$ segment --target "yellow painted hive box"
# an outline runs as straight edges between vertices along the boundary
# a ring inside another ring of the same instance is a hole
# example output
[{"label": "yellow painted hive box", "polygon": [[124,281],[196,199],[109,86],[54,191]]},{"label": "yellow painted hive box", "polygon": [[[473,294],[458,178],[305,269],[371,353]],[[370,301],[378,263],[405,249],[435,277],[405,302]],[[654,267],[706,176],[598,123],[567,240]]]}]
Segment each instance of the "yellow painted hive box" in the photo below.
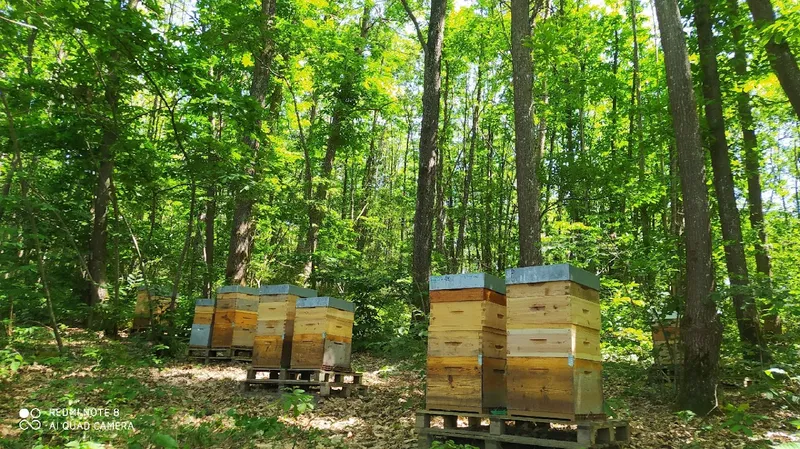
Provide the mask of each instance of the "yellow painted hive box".
[{"label": "yellow painted hive box", "polygon": [[291,359],[290,368],[325,369],[344,371],[349,371],[350,367],[354,312],[354,303],[331,297],[312,297],[297,300],[296,304],[294,330],[292,341]]},{"label": "yellow painted hive box", "polygon": [[426,408],[432,410],[441,410],[483,413],[506,406],[505,380],[506,336],[506,309],[505,286],[502,279],[483,273],[436,276],[430,278],[431,315],[428,333]]},{"label": "yellow painted hive box", "polygon": [[240,286],[225,286],[217,289],[216,305],[213,322],[212,340],[211,347],[218,348],[238,347],[243,348],[252,348],[257,324],[258,308],[258,302],[257,289]]},{"label": "yellow painted hive box", "polygon": [[291,362],[292,340],[294,333],[296,310],[296,302],[299,298],[312,297],[316,296],[316,291],[302,288],[292,285],[263,285],[259,290],[258,316],[253,348],[253,367],[260,368],[288,368]]},{"label": "yellow painted hive box", "polygon": [[595,275],[567,264],[518,268],[506,270],[507,304],[507,343],[506,388],[508,396],[508,414],[570,420],[599,417],[603,414],[602,363],[600,335],[601,323],[599,296],[600,281]]}]

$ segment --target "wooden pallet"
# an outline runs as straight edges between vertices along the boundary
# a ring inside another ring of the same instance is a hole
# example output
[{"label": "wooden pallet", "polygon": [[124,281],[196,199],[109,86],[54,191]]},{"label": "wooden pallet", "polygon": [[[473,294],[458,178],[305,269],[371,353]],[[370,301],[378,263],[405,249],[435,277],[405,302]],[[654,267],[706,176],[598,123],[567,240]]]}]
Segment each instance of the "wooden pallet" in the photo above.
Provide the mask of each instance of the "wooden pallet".
[{"label": "wooden pallet", "polygon": [[233,346],[231,348],[232,353],[231,358],[234,361],[238,361],[252,363],[253,347]]},{"label": "wooden pallet", "polygon": [[208,363],[211,361],[230,361],[232,354],[231,348],[211,348],[189,347],[188,350],[188,358],[194,360],[200,361],[204,363]]},{"label": "wooden pallet", "polygon": [[[417,412],[416,425],[419,438],[419,449],[429,449],[434,439],[455,440],[467,440],[473,444],[480,442],[485,449],[501,449],[505,447],[543,447],[567,449],[608,448],[617,448],[626,445],[630,440],[630,428],[627,422],[615,420],[581,421],[567,421],[542,418],[427,410]],[[440,418],[443,422],[443,427],[432,427],[432,418]],[[459,417],[468,423],[466,427],[458,427]]]},{"label": "wooden pallet", "polygon": [[[362,383],[363,373],[346,371],[339,371],[320,369],[296,369],[274,368],[251,368],[247,372],[247,377],[243,384],[244,391],[248,391],[254,387],[261,387],[271,389],[298,387],[308,389],[318,389],[320,396],[326,397],[336,393],[345,397],[350,397],[353,393],[364,389]],[[266,374],[260,378],[259,374]]]}]

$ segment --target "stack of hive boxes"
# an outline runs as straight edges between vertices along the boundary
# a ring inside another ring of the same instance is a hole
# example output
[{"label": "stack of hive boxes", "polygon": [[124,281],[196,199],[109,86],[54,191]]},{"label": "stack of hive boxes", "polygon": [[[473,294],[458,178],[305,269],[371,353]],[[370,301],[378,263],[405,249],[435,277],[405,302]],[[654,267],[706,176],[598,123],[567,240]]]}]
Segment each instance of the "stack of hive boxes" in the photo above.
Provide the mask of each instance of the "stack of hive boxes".
[{"label": "stack of hive boxes", "polygon": [[315,290],[305,289],[290,284],[262,286],[259,290],[258,318],[254,342],[252,366],[256,368],[289,368],[291,359],[292,338],[294,334],[296,302],[298,298],[313,297],[317,294]]},{"label": "stack of hive boxes", "polygon": [[505,285],[502,279],[483,273],[436,276],[430,277],[430,294],[431,310],[428,343],[426,404],[428,409],[483,413],[492,409],[506,407],[506,397],[504,375],[506,352],[506,308]]},{"label": "stack of hive boxes", "polygon": [[203,348],[208,348],[211,342],[212,328],[215,301],[212,299],[203,298],[196,300],[194,316],[189,343],[190,347]]},{"label": "stack of hive boxes", "polygon": [[323,369],[345,371],[350,371],[350,362],[354,313],[354,303],[331,297],[311,297],[297,300],[291,356],[291,368],[298,368]]},{"label": "stack of hive boxes", "polygon": [[252,348],[256,329],[258,312],[258,289],[240,286],[224,286],[217,290],[216,306],[213,319],[212,348]]},{"label": "stack of hive boxes", "polygon": [[680,341],[680,332],[677,312],[666,317],[661,323],[657,323],[652,326],[653,350],[654,359],[657,364],[666,365],[682,365],[683,353]]},{"label": "stack of hive boxes", "polygon": [[171,302],[171,298],[163,288],[155,287],[151,287],[148,294],[148,290],[144,285],[137,288],[137,300],[135,305],[133,325],[133,330],[143,330],[147,328],[151,325],[153,320],[167,311]]},{"label": "stack of hive boxes", "polygon": [[590,416],[599,416],[603,413],[602,368],[600,348],[600,335],[599,279],[595,275],[567,264],[510,269],[506,271],[508,315],[507,328],[507,378],[508,414],[572,420]]}]

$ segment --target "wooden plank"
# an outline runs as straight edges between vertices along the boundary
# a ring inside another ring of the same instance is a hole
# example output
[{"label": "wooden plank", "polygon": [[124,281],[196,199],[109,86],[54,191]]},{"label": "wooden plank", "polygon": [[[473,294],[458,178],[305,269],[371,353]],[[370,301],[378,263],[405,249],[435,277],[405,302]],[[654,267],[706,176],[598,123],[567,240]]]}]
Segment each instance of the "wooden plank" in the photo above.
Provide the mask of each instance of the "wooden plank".
[{"label": "wooden plank", "polygon": [[508,357],[506,368],[506,380],[508,399],[508,414],[547,416],[574,420],[577,415],[601,415],[603,411],[602,376],[602,364],[595,361],[565,358],[543,358]]},{"label": "wooden plank", "polygon": [[284,336],[286,329],[286,320],[258,320],[256,327],[256,336]]},{"label": "wooden plank", "polygon": [[507,329],[526,329],[538,327],[550,327],[554,324],[572,324],[598,330],[601,328],[600,304],[573,296],[546,296],[544,297],[524,297],[508,298],[508,311],[509,318],[506,324]]},{"label": "wooden plank", "polygon": [[231,346],[252,347],[253,345],[255,334],[255,328],[244,328],[234,327],[233,329],[231,341]]},{"label": "wooden plank", "polygon": [[670,340],[672,341],[680,339],[680,329],[676,326],[669,326],[662,328],[659,326],[654,326],[652,331],[653,331],[652,337],[654,342],[659,341],[663,341]]},{"label": "wooden plank", "polygon": [[428,336],[428,355],[434,357],[466,357],[482,355],[486,357],[499,358],[505,358],[506,350],[506,334],[498,330],[490,328],[485,328],[480,331],[446,330],[430,330]]},{"label": "wooden plank", "polygon": [[496,292],[488,289],[470,288],[471,289],[448,290],[436,290],[430,291],[430,303],[449,302],[474,301],[486,301],[495,303],[499,305],[506,306],[506,299],[505,295]]},{"label": "wooden plank", "polygon": [[204,325],[208,325],[212,324],[213,320],[213,313],[195,313],[193,320],[193,324]]},{"label": "wooden plank", "polygon": [[482,411],[482,368],[477,357],[429,357],[427,361],[427,377],[426,406],[430,409],[462,410],[467,411]]},{"label": "wooden plank", "polygon": [[464,302],[448,302],[431,304],[431,316],[429,330],[464,330],[479,331],[486,327],[502,330],[506,330],[506,307],[490,302],[468,301]]},{"label": "wooden plank", "polygon": [[286,301],[281,302],[261,302],[258,306],[258,320],[286,320],[287,312],[288,307]]},{"label": "wooden plank", "polygon": [[505,368],[506,362],[505,358],[491,358],[483,356],[482,361],[482,408],[489,409],[505,408],[507,404],[507,397],[505,381]]},{"label": "wooden plank", "polygon": [[225,326],[215,323],[213,328],[212,335],[212,341],[211,345],[214,347],[230,347],[232,343],[233,328],[229,326]]},{"label": "wooden plank", "polygon": [[572,325],[562,328],[509,329],[507,337],[508,350],[507,357],[570,357],[598,361],[602,360],[600,348],[600,331]]},{"label": "wooden plank", "polygon": [[445,429],[430,427],[417,430],[421,434],[432,436],[441,436],[451,438],[475,439],[487,441],[501,442],[531,446],[546,447],[562,449],[586,449],[586,445],[575,442],[569,441],[522,436],[503,434],[494,434],[470,430],[466,428],[450,429]]},{"label": "wooden plank", "polygon": [[260,336],[256,335],[254,339],[253,348],[253,357],[252,366],[256,368],[265,367],[277,367],[281,366],[283,347],[283,338],[280,336]]},{"label": "wooden plank", "polygon": [[524,297],[568,296],[573,296],[594,302],[599,302],[599,292],[593,289],[571,281],[554,281],[532,284],[515,284],[506,286],[506,299]]}]

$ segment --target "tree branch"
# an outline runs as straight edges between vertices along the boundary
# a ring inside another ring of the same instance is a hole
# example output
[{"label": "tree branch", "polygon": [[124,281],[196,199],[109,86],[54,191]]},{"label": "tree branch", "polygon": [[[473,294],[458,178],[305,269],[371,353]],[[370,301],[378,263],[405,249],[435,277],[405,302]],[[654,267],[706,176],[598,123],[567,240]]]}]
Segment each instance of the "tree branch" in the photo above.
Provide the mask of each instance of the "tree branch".
[{"label": "tree branch", "polygon": [[424,53],[426,50],[426,41],[422,32],[420,26],[409,5],[407,0],[400,0],[409,18],[412,22],[415,28],[419,42]]}]

